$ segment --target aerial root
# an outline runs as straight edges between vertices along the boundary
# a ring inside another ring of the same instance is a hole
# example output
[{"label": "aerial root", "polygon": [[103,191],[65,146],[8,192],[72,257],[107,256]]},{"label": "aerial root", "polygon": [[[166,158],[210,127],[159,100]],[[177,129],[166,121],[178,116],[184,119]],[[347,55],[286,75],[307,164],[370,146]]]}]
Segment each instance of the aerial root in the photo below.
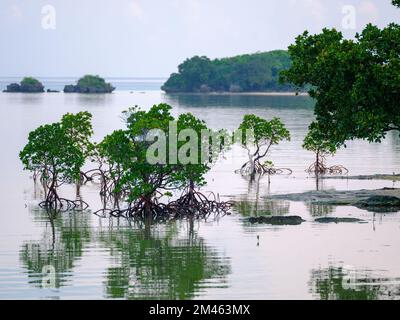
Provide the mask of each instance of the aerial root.
[{"label": "aerial root", "polygon": [[108,209],[106,208],[96,211],[95,214],[101,217],[117,217],[147,219],[150,214],[153,221],[164,221],[174,219],[190,218],[195,219],[207,219],[212,213],[215,217],[219,216],[230,215],[230,210],[234,204],[233,202],[222,202],[217,199],[213,193],[209,198],[199,191],[192,190],[191,192],[186,192],[178,199],[166,204],[158,202],[157,198],[151,201],[140,199],[124,209]]},{"label": "aerial root", "polygon": [[85,201],[81,200],[72,200],[56,197],[58,198],[56,198],[52,200],[46,200],[39,203],[39,206],[44,209],[50,209],[56,211],[60,211],[64,212],[69,211],[80,211],[85,210],[90,206]]},{"label": "aerial root", "polygon": [[338,174],[338,175],[342,174],[346,174],[350,171],[348,169],[341,165],[336,165],[329,167],[325,166],[322,162],[314,162],[306,171],[307,173],[312,174],[320,175],[329,174]]},{"label": "aerial root", "polygon": [[248,176],[252,174],[269,175],[291,175],[293,171],[289,168],[276,168],[267,164],[262,164],[258,162],[257,161],[254,165],[254,172],[252,168],[251,162],[247,162],[239,169],[234,172],[238,173],[244,176]]}]

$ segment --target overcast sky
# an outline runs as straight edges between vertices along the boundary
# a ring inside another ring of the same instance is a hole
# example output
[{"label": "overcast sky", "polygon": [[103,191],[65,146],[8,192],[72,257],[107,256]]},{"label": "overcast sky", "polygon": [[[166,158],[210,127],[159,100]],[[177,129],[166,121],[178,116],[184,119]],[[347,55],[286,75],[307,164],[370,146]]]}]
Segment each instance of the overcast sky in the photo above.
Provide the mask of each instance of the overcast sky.
[{"label": "overcast sky", "polygon": [[[103,76],[120,76],[135,77],[168,76],[186,58],[195,55],[206,55],[212,58],[279,49],[286,49],[298,34],[306,30],[316,33],[326,26],[335,27],[350,37],[368,22],[383,26],[390,22],[400,22],[400,9],[393,8],[388,0],[199,0],[0,0],[0,76],[78,76],[89,73],[99,74]],[[352,5],[356,11],[355,30],[349,25],[347,6]],[[51,5],[55,10],[55,17],[51,9],[45,5]]]}]

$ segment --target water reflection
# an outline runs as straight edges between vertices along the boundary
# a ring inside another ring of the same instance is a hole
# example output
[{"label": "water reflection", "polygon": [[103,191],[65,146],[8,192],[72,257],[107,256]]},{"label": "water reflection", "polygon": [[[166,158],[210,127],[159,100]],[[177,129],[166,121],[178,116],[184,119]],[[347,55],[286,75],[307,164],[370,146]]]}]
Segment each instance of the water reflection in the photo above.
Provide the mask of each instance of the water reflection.
[{"label": "water reflection", "polygon": [[289,213],[290,205],[289,201],[275,200],[271,200],[267,198],[270,192],[270,185],[269,183],[265,189],[261,189],[261,184],[260,183],[262,176],[257,175],[254,180],[248,180],[248,186],[247,193],[243,195],[233,196],[232,199],[236,203],[235,210],[243,216],[246,217],[254,216],[271,215],[275,216],[280,215],[284,215]]},{"label": "water reflection", "polygon": [[286,201],[282,201],[276,200],[272,201],[265,199],[261,201],[255,202],[250,200],[244,199],[236,199],[235,211],[236,211],[245,217],[260,216],[280,216],[288,214],[290,209],[290,203]]},{"label": "water reflection", "polygon": [[224,288],[228,287],[226,277],[230,272],[229,259],[220,257],[217,251],[206,245],[204,240],[193,230],[193,223],[189,223],[183,237],[181,232],[182,226],[176,222],[165,225],[159,226],[136,228],[117,227],[100,232],[100,241],[106,245],[115,259],[115,266],[107,268],[105,285],[107,297],[112,298],[145,299],[191,299],[209,287],[217,287]]},{"label": "water reflection", "polygon": [[220,108],[225,107],[231,107],[246,108],[250,106],[253,108],[265,108],[265,106],[282,109],[312,109],[315,103],[314,100],[307,96],[276,96],[260,95],[230,94],[217,95],[191,94],[165,94],[164,96],[166,101],[172,105],[185,106],[185,108],[190,107],[196,108],[197,107],[204,108],[204,106],[212,107],[216,106]]},{"label": "water reflection", "polygon": [[313,270],[311,272],[311,282],[310,280],[311,291],[314,297],[324,300],[366,300],[389,299],[400,299],[400,278],[388,278],[371,275],[368,271],[364,271],[351,268],[329,266],[329,268]]},{"label": "water reflection", "polygon": [[42,287],[47,278],[47,267],[54,268],[55,273],[54,284],[54,288],[59,288],[66,284],[68,273],[73,269],[75,261],[83,255],[85,245],[91,241],[91,231],[89,221],[89,214],[72,214],[58,215],[54,216],[46,211],[39,209],[34,209],[34,220],[42,226],[43,230],[41,239],[36,241],[27,241],[23,243],[20,252],[20,256],[23,266],[28,270],[29,283],[38,287]]},{"label": "water reflection", "polygon": [[316,204],[308,202],[305,203],[310,215],[313,217],[321,217],[326,216],[331,214],[335,211],[335,207],[331,205],[320,204]]},{"label": "water reflection", "polygon": [[[58,295],[63,296],[62,288],[72,287],[72,282],[68,278],[73,276],[77,282],[84,280],[85,275],[74,270],[77,261],[84,258],[86,253],[96,247],[102,248],[97,252],[99,261],[109,261],[108,266],[99,267],[105,279],[97,278],[98,283],[104,285],[104,298],[147,299],[191,299],[210,288],[227,288],[227,276],[230,272],[230,260],[213,247],[208,246],[203,238],[198,235],[198,223],[193,221],[180,222],[176,221],[160,225],[152,225],[116,219],[102,220],[98,227],[91,226],[91,216],[89,212],[52,215],[43,210],[34,209],[33,219],[42,229],[41,239],[33,241],[25,241],[20,248],[20,261],[27,274],[29,283],[38,289],[47,288],[60,289]],[[107,227],[102,226],[106,221]]]}]

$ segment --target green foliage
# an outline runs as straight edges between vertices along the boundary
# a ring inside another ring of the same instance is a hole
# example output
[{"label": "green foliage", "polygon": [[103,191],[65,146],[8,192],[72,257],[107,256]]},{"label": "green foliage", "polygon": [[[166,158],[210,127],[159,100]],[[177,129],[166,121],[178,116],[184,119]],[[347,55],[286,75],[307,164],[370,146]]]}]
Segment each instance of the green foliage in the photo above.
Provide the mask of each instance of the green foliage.
[{"label": "green foliage", "polygon": [[[11,85],[15,86],[16,92],[20,91],[21,92],[44,92],[44,87],[42,83],[38,80],[34,78],[30,77],[24,77],[19,86],[17,85],[19,84],[13,84]],[[10,88],[8,87],[8,89],[12,89]],[[9,90],[12,91],[14,90]]]},{"label": "green foliage", "polygon": [[84,76],[78,80],[77,84],[82,87],[99,87],[103,88],[107,86],[107,84],[104,79],[100,77],[97,75],[86,75]]},{"label": "green foliage", "polygon": [[41,82],[38,80],[32,77],[26,77],[20,82],[21,86],[26,85],[36,86],[37,85],[41,85]]},{"label": "green foliage", "polygon": [[99,154],[102,158],[106,159],[107,163],[113,167],[126,161],[134,161],[134,156],[130,154],[130,144],[128,135],[126,131],[122,130],[117,130],[112,133],[108,135],[97,145],[97,149]]},{"label": "green foliage", "polygon": [[284,140],[290,140],[290,133],[286,128],[279,118],[274,118],[269,121],[252,114],[244,116],[243,120],[239,127],[240,135],[240,143],[247,151],[249,160],[239,170],[242,175],[249,175],[253,180],[256,173],[264,174],[273,171],[273,166],[272,162],[267,161],[261,164],[261,160],[266,157],[272,146],[275,145]]},{"label": "green foliage", "polygon": [[279,72],[289,68],[291,64],[290,57],[286,51],[278,50],[275,51],[243,55],[227,58],[211,60],[204,56],[200,57],[196,56],[190,59],[185,60],[178,68],[178,73],[173,73],[163,86],[162,89],[167,92],[197,92],[220,91],[287,91],[294,90],[291,85],[279,83]]},{"label": "green foliage", "polygon": [[[176,179],[188,185],[192,182],[195,181],[197,185],[205,185],[204,175],[210,168],[209,158],[204,159],[204,152],[209,151],[202,148],[208,142],[206,137],[202,137],[202,131],[213,132],[206,126],[205,122],[197,118],[190,113],[188,113],[179,115],[177,122],[177,130],[178,134],[187,129],[193,130],[196,134],[198,138],[194,151],[197,154],[192,155],[195,162],[194,164],[188,163],[181,163],[179,156],[178,159],[178,164],[182,166],[182,170],[178,170],[175,174]],[[188,142],[186,140],[182,141],[178,141],[178,150],[182,150],[183,146]],[[188,153],[192,151],[188,149]]]},{"label": "green foliage", "polygon": [[102,78],[97,75],[86,75],[79,79],[76,85],[66,85],[64,88],[64,92],[69,93],[73,92],[80,93],[110,93],[116,89],[109,83],[105,83],[107,82]]},{"label": "green foliage", "polygon": [[28,143],[20,153],[20,158],[26,170],[33,171],[38,171],[46,175],[52,174],[52,176],[63,181],[74,181],[78,179],[80,175],[80,169],[84,163],[84,157],[80,150],[74,144],[72,140],[67,137],[60,123],[55,123],[41,126],[29,134]]},{"label": "green foliage", "polygon": [[[398,106],[400,95],[400,26],[393,23],[382,30],[370,24],[365,27],[361,34],[357,34],[354,40],[344,39],[342,33],[335,30],[324,29],[321,34],[311,35],[306,32],[296,38],[296,42],[288,48],[293,62],[291,68],[283,73],[283,79],[299,86],[306,84],[311,84],[310,95],[316,99],[315,113],[320,130],[338,147],[350,139],[359,138],[379,143],[386,135],[389,130],[400,130],[400,114]],[[398,1],[393,3],[399,5]]]},{"label": "green foliage", "polygon": [[94,146],[91,142],[90,139],[93,134],[93,130],[91,122],[93,116],[88,112],[80,112],[74,115],[69,113],[65,114],[62,118],[61,123],[65,131],[65,135],[72,141],[75,147],[79,148],[85,157],[85,158],[91,155],[92,151],[93,153]]},{"label": "green foliage", "polygon": [[[100,155],[105,158],[113,168],[118,168],[119,179],[116,191],[125,191],[128,196],[128,202],[132,202],[142,198],[150,199],[159,193],[186,187],[190,183],[198,185],[204,184],[204,175],[210,168],[209,163],[202,162],[203,143],[200,137],[194,144],[194,148],[188,149],[188,152],[195,152],[194,162],[183,163],[178,155],[179,150],[189,141],[182,139],[177,140],[179,134],[190,128],[199,138],[202,130],[209,130],[203,121],[196,118],[191,114],[181,114],[177,120],[171,115],[171,107],[166,104],[155,105],[147,111],[143,111],[136,107],[130,109],[124,113],[127,129],[115,131],[106,137],[99,145]],[[157,152],[165,152],[165,159],[156,163],[149,162],[148,148],[160,139],[163,139],[165,149]],[[170,130],[171,124],[175,124],[176,132]],[[176,153],[171,153],[171,148],[176,148]],[[173,141],[177,142],[176,146],[172,145]]]},{"label": "green foliage", "polygon": [[69,114],[65,115],[61,121],[56,123],[41,126],[29,134],[28,143],[20,153],[20,158],[24,166],[24,169],[35,172],[39,172],[47,177],[51,176],[54,180],[67,181],[69,182],[76,181],[80,178],[80,170],[85,161],[89,147],[89,142],[88,140],[92,133],[91,121],[91,115],[86,112],[82,112],[75,115]]},{"label": "green foliage", "polygon": [[[259,117],[253,114],[249,114],[244,116],[243,120],[239,127],[239,130],[242,130],[242,144],[246,145],[250,142],[255,144],[259,150],[262,146],[268,146],[268,149],[271,145],[275,145],[284,140],[290,140],[290,132],[286,128],[279,118],[274,118],[269,121],[265,119]],[[250,130],[253,134],[252,141],[248,141],[246,131]]]},{"label": "green foliage", "polygon": [[331,155],[335,154],[337,149],[335,144],[330,141],[319,127],[317,122],[314,122],[310,125],[308,133],[304,140],[303,148],[307,150],[323,156],[326,155],[331,154]]}]

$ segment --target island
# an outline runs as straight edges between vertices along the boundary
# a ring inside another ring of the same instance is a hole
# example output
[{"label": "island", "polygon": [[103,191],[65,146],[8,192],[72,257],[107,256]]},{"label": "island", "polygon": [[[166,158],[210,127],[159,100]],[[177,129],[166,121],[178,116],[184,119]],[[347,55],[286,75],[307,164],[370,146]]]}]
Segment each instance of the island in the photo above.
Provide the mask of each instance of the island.
[{"label": "island", "polygon": [[110,83],[106,83],[106,81],[102,78],[97,75],[86,75],[79,79],[76,85],[67,85],[63,88],[65,93],[111,93],[116,89]]},{"label": "island", "polygon": [[5,92],[13,92],[34,93],[39,93],[44,92],[44,87],[42,83],[38,80],[32,77],[26,77],[22,79],[22,80],[19,84],[17,83],[12,83],[7,86],[6,90],[2,91]]},{"label": "island", "polygon": [[222,92],[238,93],[241,92],[294,92],[298,90],[292,84],[284,83],[280,83],[279,77],[280,71],[289,69],[291,65],[291,59],[287,51],[281,50],[241,55],[234,57],[210,60],[207,56],[195,56],[186,60],[178,66],[178,73],[172,73],[161,89],[167,93],[199,93]]}]

